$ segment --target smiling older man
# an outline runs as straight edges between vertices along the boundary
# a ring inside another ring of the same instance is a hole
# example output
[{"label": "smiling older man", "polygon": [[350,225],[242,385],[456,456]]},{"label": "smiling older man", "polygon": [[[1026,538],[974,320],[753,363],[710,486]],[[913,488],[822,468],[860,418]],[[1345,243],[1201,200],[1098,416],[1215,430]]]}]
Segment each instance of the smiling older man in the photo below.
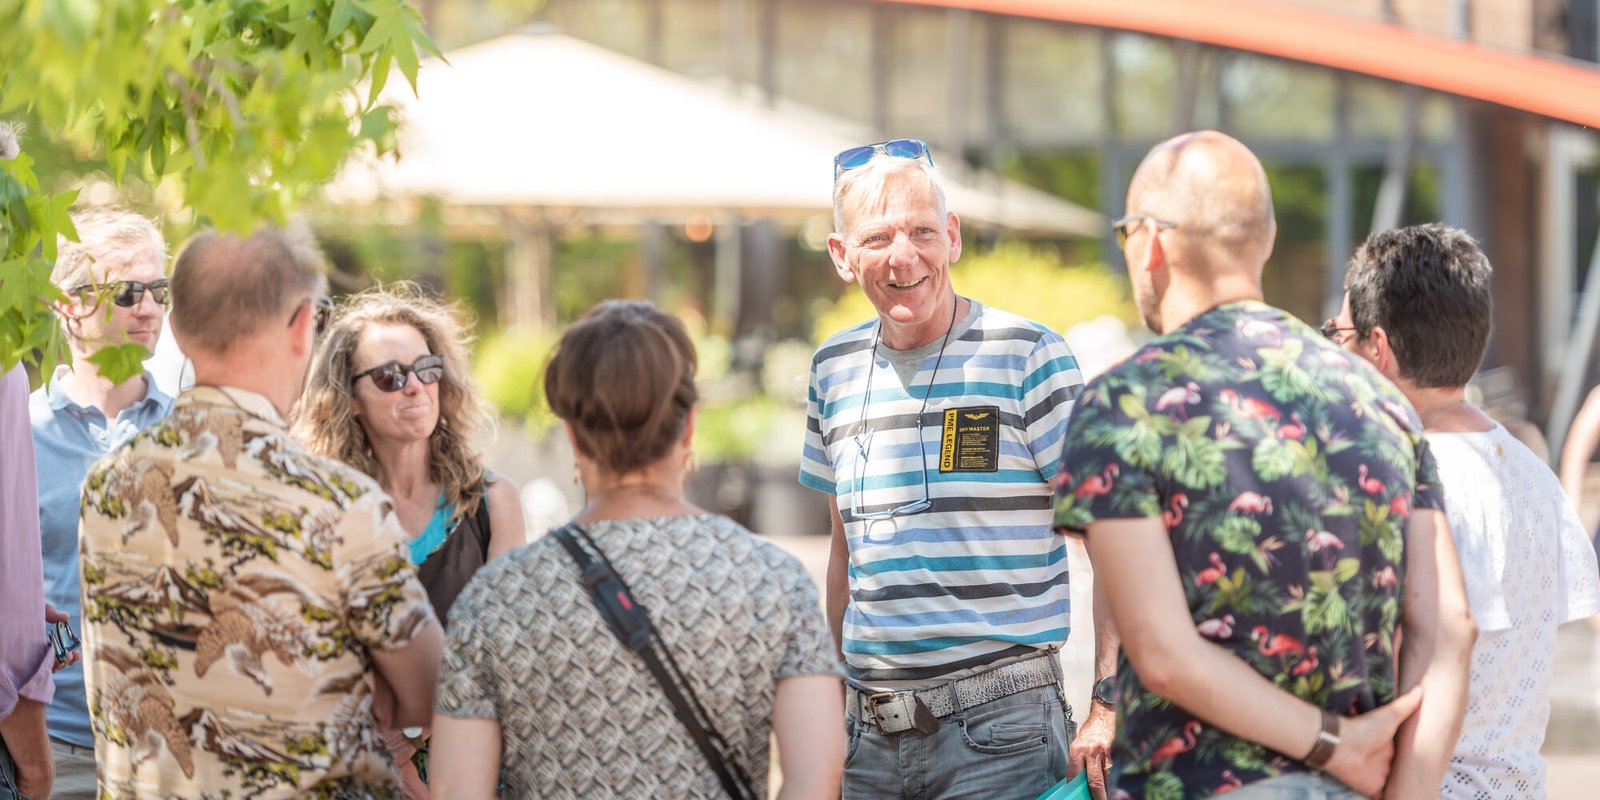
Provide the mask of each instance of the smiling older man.
[{"label": "smiling older man", "polygon": [[[860,285],[878,315],[825,341],[813,359],[801,483],[827,494],[833,539],[827,582],[828,615],[847,664],[849,746],[844,797],[1031,798],[1082,763],[1099,784],[1115,722],[1109,704],[1096,703],[1075,745],[1071,709],[1063,698],[1056,649],[1068,636],[1069,598],[1066,543],[1050,530],[1051,492],[1065,423],[1083,383],[1077,363],[1061,336],[1043,326],[954,293],[948,268],[963,252],[959,219],[948,211],[932,155],[920,140],[898,140],[846,150],[835,159],[835,228],[828,249],[841,280]],[[1112,674],[1116,635],[1097,625],[1097,675]],[[1108,682],[1096,696],[1110,697]]]}]

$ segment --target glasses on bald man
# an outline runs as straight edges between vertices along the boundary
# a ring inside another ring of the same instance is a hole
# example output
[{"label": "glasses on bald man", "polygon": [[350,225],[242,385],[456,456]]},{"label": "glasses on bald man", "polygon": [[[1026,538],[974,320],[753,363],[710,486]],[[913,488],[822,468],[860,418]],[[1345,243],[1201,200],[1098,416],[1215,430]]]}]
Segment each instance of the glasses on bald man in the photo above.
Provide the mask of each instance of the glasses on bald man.
[{"label": "glasses on bald man", "polygon": [[1119,247],[1126,247],[1127,241],[1135,229],[1147,220],[1153,223],[1158,230],[1168,230],[1178,228],[1178,223],[1161,220],[1152,216],[1139,214],[1125,216],[1113,221],[1111,225],[1116,237]]},{"label": "glasses on bald man", "polygon": [[288,325],[292,327],[295,323],[302,308],[311,305],[314,310],[314,336],[320,337],[329,323],[333,309],[332,299],[324,296],[319,298],[309,299],[298,305],[289,320]]}]

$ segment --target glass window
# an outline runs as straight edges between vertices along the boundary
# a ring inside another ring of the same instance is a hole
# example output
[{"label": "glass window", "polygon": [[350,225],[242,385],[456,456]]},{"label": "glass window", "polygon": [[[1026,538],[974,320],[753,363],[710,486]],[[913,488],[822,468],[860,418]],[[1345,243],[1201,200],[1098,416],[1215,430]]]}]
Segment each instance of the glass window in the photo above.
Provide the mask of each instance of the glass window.
[{"label": "glass window", "polygon": [[664,66],[692,77],[714,77],[727,75],[729,64],[726,4],[720,0],[662,0],[661,58]]},{"label": "glass window", "polygon": [[1170,41],[1134,34],[1117,34],[1111,40],[1111,56],[1115,68],[1114,105],[1117,132],[1124,138],[1161,138],[1175,132],[1177,59]]},{"label": "glass window", "polygon": [[887,42],[886,58],[887,74],[887,130],[882,132],[885,136],[906,136],[941,141],[947,138],[952,68],[950,62],[951,26],[947,24],[950,12],[932,9],[885,7]]},{"label": "glass window", "polygon": [[575,36],[639,59],[649,59],[650,37],[649,25],[651,0],[584,0],[580,2],[563,2],[550,8],[550,19],[562,30]]},{"label": "glass window", "polygon": [[1323,68],[1299,65],[1284,61],[1235,52],[1223,64],[1221,76],[1221,90],[1228,127],[1246,137],[1327,141],[1334,135],[1333,114],[1335,85],[1333,73]]},{"label": "glass window", "polygon": [[1085,143],[1099,141],[1103,127],[1103,114],[1100,101],[1103,70],[1098,34],[1087,30],[1038,21],[1006,19],[1001,32],[1001,124],[1004,135],[1019,142],[1058,143]]},{"label": "glass window", "polygon": [[[1353,139],[1390,139],[1400,134],[1404,109],[1406,87],[1386,81],[1349,75],[1347,83],[1349,113],[1346,124]],[[1453,138],[1454,120],[1450,97],[1433,92],[1421,92],[1419,98],[1418,141],[1437,143],[1448,142]]]},{"label": "glass window", "polygon": [[1321,322],[1324,305],[1325,282],[1323,278],[1327,266],[1326,217],[1326,176],[1321,167],[1269,162],[1264,164],[1273,193],[1275,217],[1279,227],[1272,255],[1263,272],[1263,288],[1266,301],[1314,324]]},{"label": "glass window", "polygon": [[863,4],[819,3],[772,3],[768,7],[775,16],[776,52],[763,55],[773,60],[776,90],[782,96],[855,122],[872,122],[873,116],[870,112],[872,69],[871,59],[872,35],[871,9]]}]

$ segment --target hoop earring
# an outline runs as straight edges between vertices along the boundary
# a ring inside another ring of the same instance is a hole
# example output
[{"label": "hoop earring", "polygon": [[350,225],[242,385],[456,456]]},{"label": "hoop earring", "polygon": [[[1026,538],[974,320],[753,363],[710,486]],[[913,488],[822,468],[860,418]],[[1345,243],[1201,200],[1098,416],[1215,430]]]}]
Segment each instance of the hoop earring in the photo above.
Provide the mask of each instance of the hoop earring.
[{"label": "hoop earring", "polygon": [[686,453],[685,460],[685,469],[687,474],[693,474],[699,472],[700,464],[697,454],[692,449]]}]

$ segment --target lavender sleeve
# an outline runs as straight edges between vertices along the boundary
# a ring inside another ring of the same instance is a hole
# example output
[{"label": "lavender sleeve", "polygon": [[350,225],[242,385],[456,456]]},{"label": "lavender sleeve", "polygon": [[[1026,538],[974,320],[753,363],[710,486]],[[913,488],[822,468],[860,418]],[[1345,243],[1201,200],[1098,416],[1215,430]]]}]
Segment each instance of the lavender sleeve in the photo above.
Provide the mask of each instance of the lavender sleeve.
[{"label": "lavender sleeve", "polygon": [[51,675],[53,661],[45,634],[43,577],[39,521],[37,477],[34,462],[32,432],[28,416],[28,383],[25,371],[20,366],[0,376],[0,720],[10,715],[20,697],[48,705],[53,700],[54,686]]}]

